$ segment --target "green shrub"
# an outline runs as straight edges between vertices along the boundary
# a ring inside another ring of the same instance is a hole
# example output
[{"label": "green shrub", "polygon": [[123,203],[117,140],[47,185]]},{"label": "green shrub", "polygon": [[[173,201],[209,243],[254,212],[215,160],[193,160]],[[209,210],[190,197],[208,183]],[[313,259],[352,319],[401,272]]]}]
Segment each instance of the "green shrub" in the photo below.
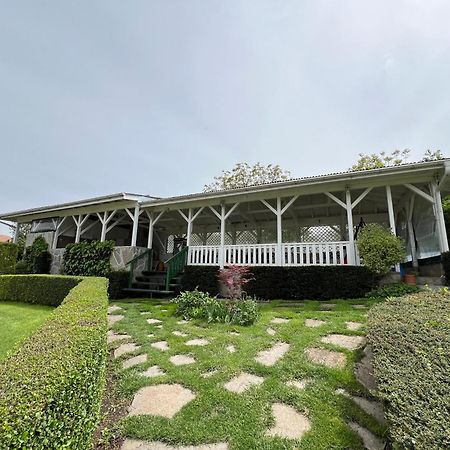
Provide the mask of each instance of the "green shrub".
[{"label": "green shrub", "polygon": [[112,271],[107,274],[106,277],[109,281],[108,294],[110,299],[119,299],[127,297],[123,290],[128,287],[129,272],[125,270],[121,270],[119,271]]},{"label": "green shrub", "polygon": [[27,266],[27,273],[38,274],[48,274],[50,271],[51,259],[51,255],[48,250],[48,244],[43,236],[38,236],[33,242],[31,246],[30,246],[25,249],[24,260]]},{"label": "green shrub", "polygon": [[420,292],[422,289],[415,285],[410,285],[403,283],[397,283],[393,284],[386,285],[377,289],[373,290],[366,294],[366,297],[370,298],[383,299],[390,297],[400,297],[408,294]]},{"label": "green shrub", "polygon": [[446,282],[447,285],[450,285],[450,252],[445,252],[441,254],[442,260],[442,265]]},{"label": "green shrub", "polygon": [[69,291],[79,283],[81,279],[76,277],[57,276],[47,275],[5,275],[0,277],[0,301],[11,301],[54,306],[59,306]]},{"label": "green shrub", "polygon": [[98,423],[101,400],[105,382],[105,368],[107,353],[106,333],[107,329],[106,311],[107,307],[107,280],[99,278],[83,280],[71,290],[62,303],[38,331],[25,341],[16,353],[0,363],[0,445],[1,449],[32,450],[86,450],[91,448],[92,435]]},{"label": "green shrub", "polygon": [[244,300],[229,300],[225,301],[210,297],[208,293],[204,293],[195,288],[195,290],[182,292],[173,301],[176,305],[176,309],[175,313],[182,316],[186,319],[202,319],[208,322],[229,323],[240,325],[251,325],[257,320],[259,313],[259,308],[257,303],[253,300],[246,299]]},{"label": "green shrub", "polygon": [[114,241],[106,241],[102,242],[98,241],[83,241],[83,242],[67,245],[64,255],[64,273],[68,275],[91,276],[105,276],[111,271],[110,258],[115,245]]},{"label": "green shrub", "polygon": [[391,299],[372,308],[369,313],[368,328],[368,340],[373,349],[374,361],[374,373],[378,381],[378,392],[387,405],[386,415],[390,425],[390,434],[396,448],[438,450],[450,447],[450,392],[449,385],[450,363],[450,300],[448,292],[423,291],[409,296]]},{"label": "green shrub", "polygon": [[28,264],[23,260],[19,260],[16,264],[15,271],[16,274],[28,274],[29,272]]},{"label": "green shrub", "polygon": [[15,243],[0,243],[0,274],[10,274],[15,273],[16,261],[17,261],[18,247]]},{"label": "green shrub", "polygon": [[[378,285],[379,276],[368,268],[360,266],[306,266],[302,267],[252,267],[253,280],[246,284],[244,290],[248,296],[269,300],[274,299],[297,300],[311,299],[326,300],[340,298],[360,298],[373,289]],[[217,276],[218,267],[210,266],[186,266],[181,282],[181,290],[194,290],[197,286],[199,290],[217,295],[219,291]]]},{"label": "green shrub", "polygon": [[404,261],[406,254],[404,243],[401,238],[396,236],[387,228],[379,224],[369,224],[361,230],[358,238],[357,245],[360,255],[366,267],[380,274],[387,273],[390,269],[394,265]]}]

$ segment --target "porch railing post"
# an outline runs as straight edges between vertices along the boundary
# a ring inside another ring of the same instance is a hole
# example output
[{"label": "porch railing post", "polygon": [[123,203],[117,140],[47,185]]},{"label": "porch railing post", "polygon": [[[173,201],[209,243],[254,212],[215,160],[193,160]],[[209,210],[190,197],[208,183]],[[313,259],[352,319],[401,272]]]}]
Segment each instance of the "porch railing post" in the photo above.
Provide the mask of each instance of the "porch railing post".
[{"label": "porch railing post", "polygon": [[348,232],[349,250],[347,253],[348,264],[352,265],[356,265],[356,252],[354,239],[353,228],[352,204],[350,190],[346,187],[346,200],[347,222]]}]

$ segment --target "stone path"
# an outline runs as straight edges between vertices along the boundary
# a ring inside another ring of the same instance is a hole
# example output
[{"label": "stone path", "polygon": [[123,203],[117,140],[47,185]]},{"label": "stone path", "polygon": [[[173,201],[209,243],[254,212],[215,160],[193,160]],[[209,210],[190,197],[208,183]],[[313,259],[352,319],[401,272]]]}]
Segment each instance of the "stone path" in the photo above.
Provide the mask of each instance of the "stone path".
[{"label": "stone path", "polygon": [[311,427],[311,423],[305,415],[298,412],[291,406],[278,403],[272,404],[272,413],[275,419],[275,423],[273,427],[267,430],[266,434],[272,437],[276,436],[289,439],[300,439]]},{"label": "stone path", "polygon": [[355,374],[358,381],[360,383],[370,391],[376,390],[377,386],[376,381],[374,375],[374,371],[372,362],[373,358],[372,351],[367,345],[364,349],[364,356],[360,361],[355,364]]},{"label": "stone path", "polygon": [[209,344],[209,341],[206,339],[202,339],[198,338],[200,339],[193,339],[186,342],[185,345],[190,346],[204,346]]},{"label": "stone path", "polygon": [[140,440],[126,439],[122,445],[121,450],[228,450],[229,446],[225,443],[207,444],[195,446],[171,446],[159,441],[149,442],[142,441]]},{"label": "stone path", "polygon": [[122,310],[122,308],[116,305],[112,305],[108,307],[108,314],[112,313],[119,310]]},{"label": "stone path", "polygon": [[234,345],[228,345],[226,348],[226,350],[230,353],[235,353],[236,351],[236,349]]},{"label": "stone path", "polygon": [[149,319],[147,319],[147,323],[152,325],[154,324],[158,324],[162,323],[162,321],[157,319],[151,318]]},{"label": "stone path", "polygon": [[108,323],[109,327],[111,327],[117,322],[123,319],[125,317],[122,315],[116,314],[118,315],[108,315]]},{"label": "stone path", "polygon": [[123,368],[126,369],[133,367],[139,364],[145,363],[147,360],[147,354],[141,354],[124,361],[122,365]]},{"label": "stone path", "polygon": [[176,322],[178,323],[176,324],[183,325],[181,324],[186,324],[189,322],[186,320],[181,320]]},{"label": "stone path", "polygon": [[115,333],[111,330],[110,329],[107,333],[107,342],[110,343],[120,340],[128,339],[132,337],[126,334],[117,334]]},{"label": "stone path", "polygon": [[212,371],[205,372],[200,375],[201,377],[207,379],[205,378],[209,378],[213,376],[219,372],[216,368],[215,370],[210,370]]},{"label": "stone path", "polygon": [[272,366],[276,364],[278,360],[282,358],[289,349],[290,348],[290,344],[284,342],[280,342],[275,344],[274,346],[268,349],[260,351],[255,358],[257,362],[265,366]]},{"label": "stone path", "polygon": [[354,305],[350,305],[355,309],[361,309],[359,310],[367,309],[367,306],[362,304],[352,304]]},{"label": "stone path", "polygon": [[276,334],[276,330],[273,329],[269,327],[269,328],[266,329],[267,334],[272,335],[270,336],[274,336]]},{"label": "stone path", "polygon": [[362,346],[365,342],[365,338],[361,336],[353,336],[337,334],[331,334],[321,338],[321,342],[338,346],[345,348],[349,350],[354,350]]},{"label": "stone path", "polygon": [[173,364],[177,366],[187,365],[195,363],[196,361],[193,357],[186,355],[175,355],[171,357],[170,357],[169,361]]},{"label": "stone path", "polygon": [[348,330],[355,331],[359,330],[363,325],[363,324],[359,322],[347,321],[349,322],[345,322],[346,327]]},{"label": "stone path", "polygon": [[235,336],[239,336],[240,334],[239,332],[235,331],[230,331],[229,334]]},{"label": "stone path", "polygon": [[334,309],[337,305],[332,303],[324,303],[320,305],[321,309],[330,310],[330,309]]},{"label": "stone path", "polygon": [[355,422],[351,422],[347,424],[361,439],[364,445],[367,450],[382,450],[385,448],[385,444],[381,440],[368,430]]},{"label": "stone path", "polygon": [[172,334],[179,337],[185,337],[189,336],[185,333],[177,330],[175,331],[173,331]]},{"label": "stone path", "polygon": [[326,323],[325,321],[317,319],[306,319],[305,322],[305,326],[312,328],[320,327]]},{"label": "stone path", "polygon": [[319,348],[306,348],[305,352],[308,358],[314,363],[324,365],[331,368],[344,368],[346,361],[346,356],[342,353]]},{"label": "stone path", "polygon": [[274,317],[270,322],[274,324],[284,324],[289,322],[291,320],[286,318]]},{"label": "stone path", "polygon": [[385,425],[387,424],[386,420],[384,416],[384,411],[381,403],[377,401],[367,399],[363,397],[353,396],[348,393],[343,389],[339,389],[335,391],[337,394],[342,395],[350,399],[360,407],[364,411],[368,414],[375,418],[380,424]]},{"label": "stone path", "polygon": [[132,342],[130,343],[126,343],[122,344],[117,348],[114,351],[114,358],[117,358],[127,353],[131,353],[141,348],[134,343]]},{"label": "stone path", "polygon": [[152,343],[151,346],[152,347],[162,351],[166,351],[169,350],[169,346],[167,342],[168,341],[157,341],[159,342]]},{"label": "stone path", "polygon": [[152,366],[145,371],[140,374],[141,375],[145,377],[151,378],[154,377],[161,376],[165,375],[165,373],[159,366],[155,365],[153,366]]},{"label": "stone path", "polygon": [[152,415],[161,416],[167,418],[171,418],[187,404],[196,397],[192,391],[179,384],[158,384],[160,385],[147,386],[140,389],[136,394],[129,409],[129,416],[144,415]]},{"label": "stone path", "polygon": [[304,379],[302,380],[290,380],[286,382],[286,385],[290,387],[294,387],[300,390],[302,390],[306,388],[306,387],[310,382],[310,380]]},{"label": "stone path", "polygon": [[237,376],[236,376],[224,385],[224,388],[231,392],[240,394],[251,388],[253,386],[262,384],[264,382],[264,378],[251,374],[244,372]]},{"label": "stone path", "polygon": [[143,311],[145,312],[140,312],[141,315],[149,315],[152,313],[149,311]]}]

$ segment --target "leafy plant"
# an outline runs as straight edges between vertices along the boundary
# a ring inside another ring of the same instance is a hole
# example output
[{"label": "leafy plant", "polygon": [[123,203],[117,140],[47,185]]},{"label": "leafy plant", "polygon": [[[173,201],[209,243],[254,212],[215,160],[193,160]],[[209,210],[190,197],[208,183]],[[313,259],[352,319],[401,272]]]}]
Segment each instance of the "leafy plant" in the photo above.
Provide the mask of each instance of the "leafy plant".
[{"label": "leafy plant", "polygon": [[367,296],[365,297],[379,299],[383,299],[391,297],[400,297],[408,294],[420,292],[422,289],[415,285],[410,285],[403,283],[397,283],[395,284],[390,284],[371,291],[365,295]]},{"label": "leafy plant", "polygon": [[231,265],[218,270],[218,277],[224,288],[225,292],[225,297],[231,299],[236,299],[242,297],[242,286],[246,284],[253,279],[254,279],[250,267],[247,266]]},{"label": "leafy plant", "polygon": [[366,267],[380,274],[387,273],[391,267],[400,262],[404,261],[406,255],[405,246],[403,240],[393,234],[389,229],[379,224],[369,224],[360,231],[357,243],[359,253]]},{"label": "leafy plant", "polygon": [[18,247],[15,243],[0,243],[0,274],[8,274],[15,273],[16,263],[17,259]]},{"label": "leafy plant", "polygon": [[27,272],[34,274],[48,274],[50,270],[51,259],[51,255],[48,250],[48,244],[44,237],[38,235],[31,245],[25,249],[24,260],[27,267]]},{"label": "leafy plant", "polygon": [[115,245],[115,241],[90,241],[92,242],[85,241],[67,245],[64,255],[64,273],[69,275],[86,276],[105,276],[111,271],[110,258]]}]

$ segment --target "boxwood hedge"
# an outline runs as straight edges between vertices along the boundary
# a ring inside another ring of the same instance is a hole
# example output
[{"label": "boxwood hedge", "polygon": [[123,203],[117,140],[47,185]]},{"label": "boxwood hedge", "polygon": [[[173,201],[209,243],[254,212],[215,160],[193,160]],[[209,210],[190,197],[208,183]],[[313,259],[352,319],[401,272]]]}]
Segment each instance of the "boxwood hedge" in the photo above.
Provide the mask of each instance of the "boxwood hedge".
[{"label": "boxwood hedge", "polygon": [[374,361],[374,372],[378,382],[379,394],[387,406],[386,416],[390,424],[390,434],[396,448],[437,450],[450,447],[450,319],[450,298],[448,293],[427,291],[403,297],[388,300],[370,310],[368,323],[368,339],[373,349]]},{"label": "boxwood hedge", "polygon": [[[336,298],[360,298],[377,286],[379,279],[378,275],[364,267],[358,266],[307,266],[303,267],[252,267],[251,271],[254,276],[254,280],[245,285],[244,289],[248,295],[267,300],[276,299],[296,300],[309,299],[326,300]],[[182,290],[194,290],[197,286],[200,291],[208,292],[212,295],[216,295],[219,290],[217,277],[218,267],[204,266],[186,266],[181,285]]]},{"label": "boxwood hedge", "polygon": [[[18,351],[0,363],[0,445],[2,449],[26,450],[86,449],[91,448],[92,435],[98,423],[101,400],[105,379],[105,367],[107,352],[106,336],[107,326],[107,280],[103,278],[82,279],[68,294],[62,302],[40,329],[22,344]],[[58,284],[63,277],[54,277]],[[67,285],[74,282],[71,278]]]},{"label": "boxwood hedge", "polygon": [[56,306],[60,305],[63,300],[70,290],[80,282],[81,278],[77,277],[46,275],[4,275],[0,277],[0,301],[11,301]]}]

